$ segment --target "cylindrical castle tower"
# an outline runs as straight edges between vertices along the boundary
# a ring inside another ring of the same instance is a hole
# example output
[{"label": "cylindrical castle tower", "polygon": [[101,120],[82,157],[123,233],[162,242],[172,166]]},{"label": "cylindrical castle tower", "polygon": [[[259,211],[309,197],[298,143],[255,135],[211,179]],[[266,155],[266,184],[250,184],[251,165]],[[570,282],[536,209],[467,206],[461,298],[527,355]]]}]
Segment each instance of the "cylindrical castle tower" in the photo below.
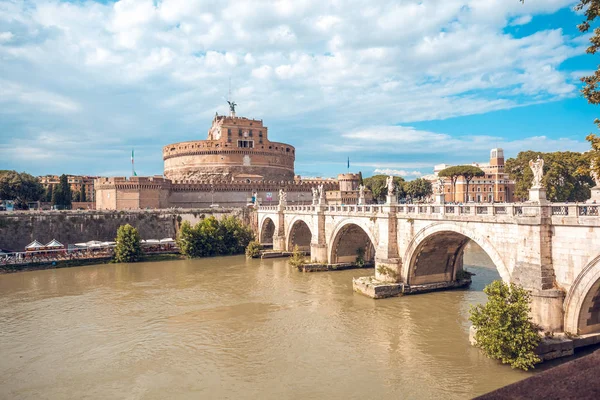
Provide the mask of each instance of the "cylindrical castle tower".
[{"label": "cylindrical castle tower", "polygon": [[164,175],[175,182],[190,181],[263,181],[293,181],[294,174],[295,148],[288,144],[268,141],[268,129],[263,124],[262,120],[257,120],[233,116],[221,116],[216,114],[206,140],[183,142],[168,145],[163,148]]}]

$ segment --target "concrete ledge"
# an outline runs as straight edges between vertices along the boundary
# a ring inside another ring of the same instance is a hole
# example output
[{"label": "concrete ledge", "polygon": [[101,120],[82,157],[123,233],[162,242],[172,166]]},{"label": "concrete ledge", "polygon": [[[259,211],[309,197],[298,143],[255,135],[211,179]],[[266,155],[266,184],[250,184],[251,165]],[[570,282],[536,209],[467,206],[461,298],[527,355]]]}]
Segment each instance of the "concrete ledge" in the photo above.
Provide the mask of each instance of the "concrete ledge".
[{"label": "concrete ledge", "polygon": [[[293,252],[283,251],[274,251],[268,250],[270,251],[262,251],[261,254],[260,258],[263,259],[272,258],[276,258],[291,257],[293,254]],[[302,252],[300,253],[304,256],[310,256],[310,252]]]},{"label": "concrete ledge", "polygon": [[[543,337],[538,347],[535,352],[542,362],[573,355],[576,349],[600,343],[600,333],[591,334],[574,337],[567,337],[564,333],[559,333],[552,337]],[[472,345],[476,346],[475,335],[475,328],[471,325],[469,332],[469,340]]]},{"label": "concrete ledge", "polygon": [[334,271],[352,269],[373,268],[375,264],[367,263],[361,266],[354,263],[323,264],[309,263],[298,266],[298,270],[302,272],[317,272]]},{"label": "concrete ledge", "polygon": [[441,290],[448,290],[466,287],[471,284],[471,279],[466,279],[450,282],[444,282],[416,285],[409,285],[402,283],[392,283],[379,281],[372,277],[361,277],[353,279],[353,290],[372,298],[377,299],[413,294],[423,293]]}]

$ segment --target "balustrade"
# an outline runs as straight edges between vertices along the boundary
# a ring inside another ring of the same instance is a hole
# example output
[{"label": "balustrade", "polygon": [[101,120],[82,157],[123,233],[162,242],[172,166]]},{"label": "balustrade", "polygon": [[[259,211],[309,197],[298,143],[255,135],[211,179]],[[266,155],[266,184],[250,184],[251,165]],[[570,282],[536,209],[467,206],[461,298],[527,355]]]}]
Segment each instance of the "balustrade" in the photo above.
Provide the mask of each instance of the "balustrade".
[{"label": "balustrade", "polygon": [[477,206],[476,209],[476,214],[479,215],[487,215],[488,213],[488,207],[486,206]]},{"label": "balustrade", "polygon": [[599,214],[599,210],[598,206],[592,205],[589,206],[587,205],[583,206],[578,206],[578,214],[581,216],[598,216]]},{"label": "balustrade", "polygon": [[565,216],[569,215],[568,208],[568,206],[560,205],[562,206],[552,206],[551,212],[552,210],[552,215],[561,215]]},{"label": "balustrade", "polygon": [[498,206],[494,207],[494,213],[496,214],[503,215],[507,214],[507,208],[504,206]]}]

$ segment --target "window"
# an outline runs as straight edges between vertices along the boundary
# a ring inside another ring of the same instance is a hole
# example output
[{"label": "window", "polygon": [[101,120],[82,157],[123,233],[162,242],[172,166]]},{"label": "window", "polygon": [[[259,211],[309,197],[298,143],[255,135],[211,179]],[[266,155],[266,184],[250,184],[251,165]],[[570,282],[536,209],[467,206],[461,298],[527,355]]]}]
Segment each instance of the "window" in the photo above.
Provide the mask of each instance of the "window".
[{"label": "window", "polygon": [[262,138],[260,138],[259,141],[260,144],[264,143],[263,142]]},{"label": "window", "polygon": [[262,131],[259,131],[259,137],[260,137],[264,136],[262,135]]},{"label": "window", "polygon": [[231,130],[229,127],[227,131],[229,132],[227,132],[229,137],[230,135],[231,137]]},{"label": "window", "polygon": [[238,140],[238,147],[243,148],[253,148],[254,146],[254,141],[248,140]]},{"label": "window", "polygon": [[241,137],[242,135],[242,129],[239,129],[238,132],[238,136]]},{"label": "window", "polygon": [[249,137],[252,137],[253,135],[253,134],[252,130],[249,130]]}]

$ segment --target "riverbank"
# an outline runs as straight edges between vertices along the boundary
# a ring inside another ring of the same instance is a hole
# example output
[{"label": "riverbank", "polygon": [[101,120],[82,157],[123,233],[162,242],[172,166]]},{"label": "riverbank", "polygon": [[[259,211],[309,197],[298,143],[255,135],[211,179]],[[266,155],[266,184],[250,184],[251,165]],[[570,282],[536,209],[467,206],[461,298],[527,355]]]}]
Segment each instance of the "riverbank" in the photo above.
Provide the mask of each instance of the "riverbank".
[{"label": "riverbank", "polygon": [[[113,257],[104,257],[81,259],[61,260],[35,263],[19,264],[9,264],[0,266],[0,274],[51,269],[68,268],[112,263]],[[186,257],[178,253],[162,253],[160,254],[152,254],[144,255],[140,260],[140,262],[150,262],[163,261],[182,260],[186,258]]]}]

